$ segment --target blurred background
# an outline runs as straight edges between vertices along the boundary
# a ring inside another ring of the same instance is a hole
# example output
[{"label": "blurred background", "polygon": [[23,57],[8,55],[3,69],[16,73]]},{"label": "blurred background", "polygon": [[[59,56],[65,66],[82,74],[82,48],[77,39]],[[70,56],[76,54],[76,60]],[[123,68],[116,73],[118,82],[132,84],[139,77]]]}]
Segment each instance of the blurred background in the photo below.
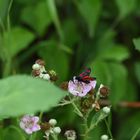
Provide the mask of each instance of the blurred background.
[{"label": "blurred background", "polygon": [[[0,74],[1,78],[16,74],[31,74],[31,67],[35,60],[40,58],[46,61],[46,69],[52,69],[56,71],[59,77],[58,85],[63,81],[69,80],[75,75],[79,74],[85,67],[91,67],[92,71],[92,76],[96,77],[98,82],[98,86],[102,83],[110,88],[110,94],[109,99],[113,106],[113,110],[112,114],[109,118],[110,125],[112,129],[113,135],[117,140],[129,140],[140,126],[140,108],[136,108],[131,105],[127,107],[119,106],[122,102],[138,102],[140,99],[140,50],[140,1],[138,0],[12,0],[0,0]],[[76,129],[78,132],[80,128],[80,121],[74,114],[71,107],[67,106],[60,109],[53,110],[48,113],[48,116],[57,118],[63,128]],[[99,137],[107,131],[103,124],[102,124],[96,128],[92,135],[92,139],[99,140]],[[140,133],[137,139],[138,140],[140,139]]]}]

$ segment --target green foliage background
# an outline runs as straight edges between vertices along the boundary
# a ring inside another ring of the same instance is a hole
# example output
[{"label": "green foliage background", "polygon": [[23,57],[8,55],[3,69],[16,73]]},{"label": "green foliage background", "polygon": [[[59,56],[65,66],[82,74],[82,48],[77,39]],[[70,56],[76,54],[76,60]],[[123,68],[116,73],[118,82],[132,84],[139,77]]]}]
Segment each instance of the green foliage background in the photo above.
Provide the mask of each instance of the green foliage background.
[{"label": "green foliage background", "polygon": [[[11,75],[22,74],[30,74],[32,65],[37,58],[41,58],[45,60],[47,69],[53,69],[58,73],[59,77],[58,85],[63,81],[71,79],[73,75],[79,74],[84,67],[89,66],[92,68],[92,76],[97,76],[98,85],[102,83],[110,87],[110,99],[113,106],[113,114],[109,117],[114,137],[118,140],[129,140],[140,126],[140,110],[133,108],[121,108],[117,105],[123,101],[139,101],[140,97],[139,93],[140,83],[140,26],[140,0],[65,0],[13,0],[13,2],[9,0],[0,0],[0,72],[1,79]],[[27,76],[12,76],[12,77],[4,79],[0,81],[0,118],[21,115],[25,113],[48,110],[58,102],[65,94],[56,87],[48,83],[46,85],[44,82],[31,79]],[[57,118],[63,128],[71,128],[80,131],[80,121],[74,114],[71,107],[69,106],[59,109],[55,108],[47,112],[47,117]],[[15,140],[15,134],[17,140],[23,139],[20,130],[12,126],[5,129],[1,128],[1,134],[0,138],[6,139]],[[92,139],[98,140],[100,136],[107,131],[104,127],[99,126],[92,135]],[[40,96],[33,96],[33,92],[39,92]],[[18,106],[14,113],[14,108],[16,108],[16,104]],[[137,138],[140,139],[140,133]]]}]

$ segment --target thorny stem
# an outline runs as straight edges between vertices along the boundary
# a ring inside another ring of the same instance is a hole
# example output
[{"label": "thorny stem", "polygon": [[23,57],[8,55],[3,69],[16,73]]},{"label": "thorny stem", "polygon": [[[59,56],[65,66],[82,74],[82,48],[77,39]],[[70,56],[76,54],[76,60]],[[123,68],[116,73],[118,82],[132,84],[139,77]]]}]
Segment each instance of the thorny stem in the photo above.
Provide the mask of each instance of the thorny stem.
[{"label": "thorny stem", "polygon": [[82,113],[74,102],[72,102],[72,104],[76,112],[79,116],[83,118],[83,114]]},{"label": "thorny stem", "polygon": [[109,125],[106,119],[105,118],[105,123],[107,127],[108,131],[109,134],[112,140],[113,140],[113,136]]},{"label": "thorny stem", "polygon": [[57,107],[60,106],[64,106],[69,104],[73,104],[71,103],[75,101],[78,100],[74,98],[68,101],[66,100],[61,101],[63,102],[59,104],[58,103]]},{"label": "thorny stem", "polygon": [[87,140],[88,135],[87,134],[89,133],[86,133],[88,129],[87,120],[87,116],[85,119],[84,117],[84,122],[85,130],[85,134],[83,136],[84,140]]},{"label": "thorny stem", "polygon": [[71,103],[74,108],[76,113],[81,117],[83,118],[83,114],[82,113],[79,109],[75,103],[75,101],[78,99],[74,98],[76,99],[71,99],[71,97],[69,96]]}]

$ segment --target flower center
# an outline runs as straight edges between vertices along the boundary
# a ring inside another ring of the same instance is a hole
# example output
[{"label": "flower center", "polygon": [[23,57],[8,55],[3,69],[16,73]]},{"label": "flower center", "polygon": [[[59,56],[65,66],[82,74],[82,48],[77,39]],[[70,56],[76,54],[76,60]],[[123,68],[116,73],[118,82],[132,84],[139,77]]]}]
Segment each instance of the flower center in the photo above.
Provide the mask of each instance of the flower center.
[{"label": "flower center", "polygon": [[81,93],[83,91],[83,87],[81,83],[79,82],[78,81],[76,90]]}]

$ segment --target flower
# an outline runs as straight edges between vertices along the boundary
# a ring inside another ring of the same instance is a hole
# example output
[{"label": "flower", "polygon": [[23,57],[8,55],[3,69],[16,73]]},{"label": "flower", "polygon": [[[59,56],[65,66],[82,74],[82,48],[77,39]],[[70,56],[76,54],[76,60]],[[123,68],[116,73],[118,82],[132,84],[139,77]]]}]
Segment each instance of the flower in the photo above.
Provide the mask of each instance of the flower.
[{"label": "flower", "polygon": [[23,116],[20,122],[20,127],[28,134],[32,134],[32,133],[37,131],[41,129],[39,123],[38,125],[39,117],[35,116],[26,115],[24,116]]},{"label": "flower", "polygon": [[74,76],[73,80],[70,80],[68,84],[68,91],[72,94],[76,96],[78,96],[82,97],[86,95],[90,90],[95,88],[96,84],[96,80],[90,81],[89,83],[85,83],[77,80],[77,78],[76,80]]},{"label": "flower", "polygon": [[73,130],[67,130],[64,135],[66,135],[64,136],[68,139],[66,140],[76,140],[76,132]]}]

